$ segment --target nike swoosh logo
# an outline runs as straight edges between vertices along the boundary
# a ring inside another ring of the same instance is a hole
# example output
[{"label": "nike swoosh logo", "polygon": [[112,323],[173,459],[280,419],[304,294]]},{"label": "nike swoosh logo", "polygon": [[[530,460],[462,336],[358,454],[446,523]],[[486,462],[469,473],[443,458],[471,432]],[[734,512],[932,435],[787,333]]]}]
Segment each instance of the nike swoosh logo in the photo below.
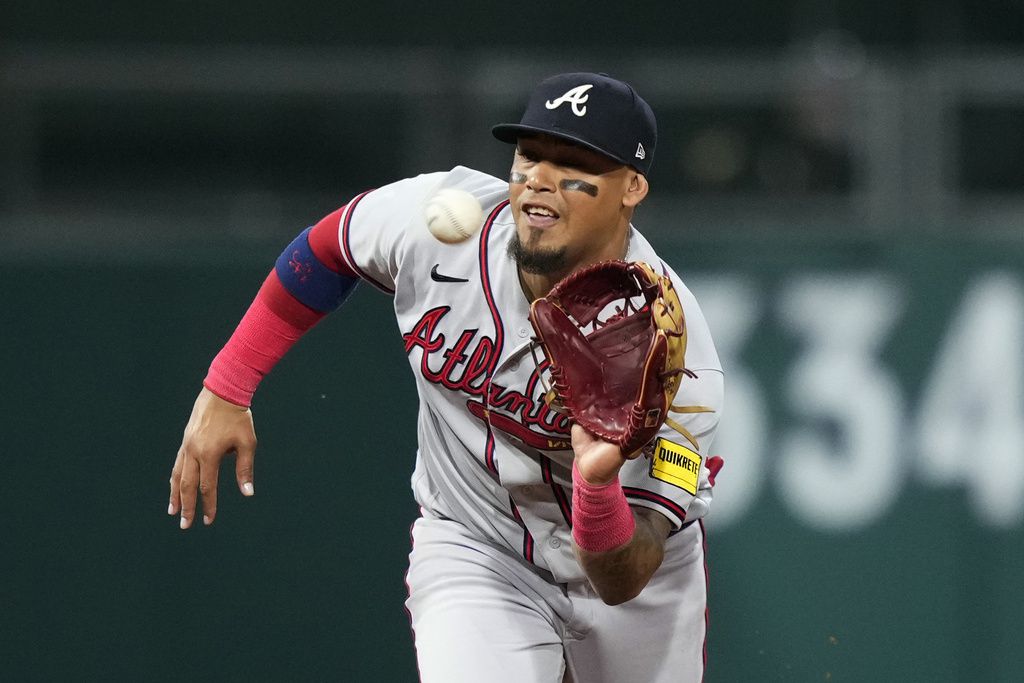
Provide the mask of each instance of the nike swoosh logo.
[{"label": "nike swoosh logo", "polygon": [[430,274],[432,280],[436,282],[447,282],[451,283],[468,282],[468,279],[449,276],[440,273],[437,271],[439,264],[435,264],[432,268]]}]

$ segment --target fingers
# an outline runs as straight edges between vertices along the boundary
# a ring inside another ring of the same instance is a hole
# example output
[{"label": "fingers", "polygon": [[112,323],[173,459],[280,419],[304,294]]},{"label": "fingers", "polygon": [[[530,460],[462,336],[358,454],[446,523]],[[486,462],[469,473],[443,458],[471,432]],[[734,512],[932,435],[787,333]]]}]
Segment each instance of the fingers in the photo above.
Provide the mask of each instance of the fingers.
[{"label": "fingers", "polygon": [[[179,450],[172,471],[170,481],[170,497],[167,511],[169,515],[180,514],[180,529],[187,529],[191,527],[197,514],[196,502],[201,502],[204,525],[213,524],[217,511],[219,471],[220,458],[215,458],[207,462],[192,455],[183,446]],[[237,482],[242,494],[248,497],[254,495],[253,478],[255,445],[236,448],[237,453],[235,469]]]},{"label": "fingers", "polygon": [[219,467],[215,464],[211,467],[208,463],[206,467],[200,465],[199,474],[199,490],[202,502],[203,518],[204,525],[211,525],[216,515],[217,505],[217,490],[219,474]]},{"label": "fingers", "polygon": [[200,469],[198,460],[183,451],[179,484],[179,494],[181,506],[180,513],[180,529],[187,529],[191,527],[195,514]]},{"label": "fingers", "polygon": [[183,450],[179,448],[172,470],[170,481],[170,495],[167,513],[169,515],[176,515],[180,509],[180,500],[179,483],[183,458]]},{"label": "fingers", "polygon": [[236,462],[235,467],[237,485],[244,496],[254,496],[253,476],[255,447],[254,445],[239,446],[236,450]]}]

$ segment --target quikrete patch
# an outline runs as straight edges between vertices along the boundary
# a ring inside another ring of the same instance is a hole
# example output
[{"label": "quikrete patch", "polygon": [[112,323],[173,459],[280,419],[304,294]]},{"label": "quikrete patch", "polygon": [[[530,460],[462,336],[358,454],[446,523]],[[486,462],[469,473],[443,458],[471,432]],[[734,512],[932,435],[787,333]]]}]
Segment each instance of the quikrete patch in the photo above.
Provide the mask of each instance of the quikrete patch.
[{"label": "quikrete patch", "polygon": [[680,445],[662,438],[658,438],[651,458],[649,474],[654,478],[681,488],[691,494],[696,495],[699,481],[702,458],[700,454]]}]

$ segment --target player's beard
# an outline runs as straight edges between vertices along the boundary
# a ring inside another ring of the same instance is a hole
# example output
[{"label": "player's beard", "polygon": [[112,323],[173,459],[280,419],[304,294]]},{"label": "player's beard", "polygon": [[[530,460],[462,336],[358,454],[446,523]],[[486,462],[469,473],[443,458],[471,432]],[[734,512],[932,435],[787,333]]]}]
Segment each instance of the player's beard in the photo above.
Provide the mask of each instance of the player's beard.
[{"label": "player's beard", "polygon": [[539,275],[547,275],[562,272],[566,266],[566,248],[532,248],[523,244],[519,237],[518,233],[514,233],[508,244],[507,251],[510,257],[514,259],[522,271]]}]

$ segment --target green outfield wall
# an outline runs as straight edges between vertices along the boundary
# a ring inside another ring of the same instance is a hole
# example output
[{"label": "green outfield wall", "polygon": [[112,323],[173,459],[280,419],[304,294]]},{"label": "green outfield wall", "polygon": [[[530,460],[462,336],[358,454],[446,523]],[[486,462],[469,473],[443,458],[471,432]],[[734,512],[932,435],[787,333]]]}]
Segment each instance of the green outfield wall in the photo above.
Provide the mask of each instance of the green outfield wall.
[{"label": "green outfield wall", "polygon": [[[0,454],[0,572],[0,678],[7,680],[294,680],[413,681],[416,673],[411,634],[403,607],[408,528],[416,513],[408,485],[415,449],[415,392],[387,297],[366,286],[304,339],[265,381],[254,404],[258,438],[255,499],[242,500],[227,469],[222,474],[218,523],[183,534],[165,513],[169,470],[199,382],[277,254],[274,249],[233,261],[226,250],[192,258],[73,260],[53,265],[24,259],[0,265],[0,373],[2,404]],[[1024,409],[1024,241],[920,238],[912,240],[788,238],[663,242],[663,250],[703,302],[727,372],[726,410],[714,451],[725,459],[708,528],[711,600],[708,681],[1018,681],[1024,659]]]}]

